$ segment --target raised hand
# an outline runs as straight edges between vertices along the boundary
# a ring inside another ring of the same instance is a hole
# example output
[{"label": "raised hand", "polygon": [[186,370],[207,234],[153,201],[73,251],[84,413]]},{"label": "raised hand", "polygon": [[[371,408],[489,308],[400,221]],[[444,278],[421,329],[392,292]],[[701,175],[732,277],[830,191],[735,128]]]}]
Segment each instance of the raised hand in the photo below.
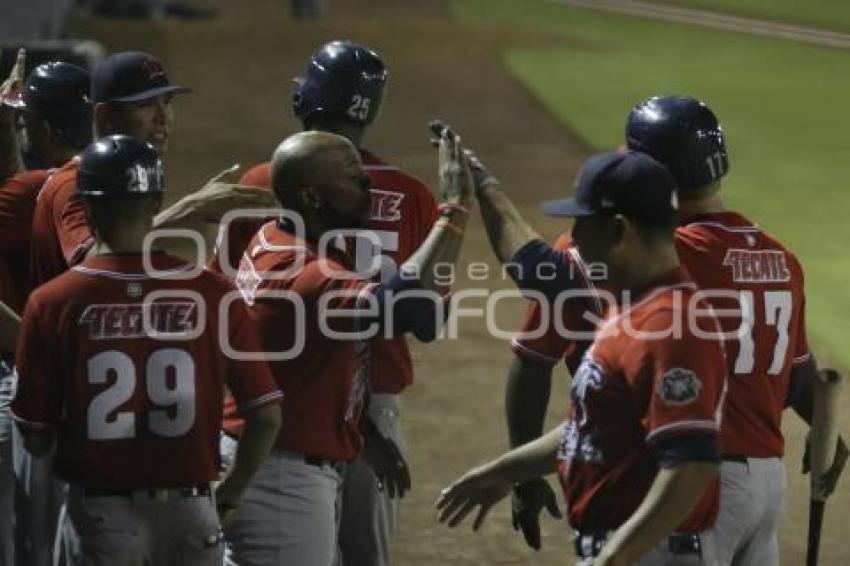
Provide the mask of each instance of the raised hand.
[{"label": "raised hand", "polygon": [[468,203],[473,199],[474,189],[474,183],[470,167],[462,146],[461,139],[449,126],[438,120],[429,122],[429,127],[433,133],[439,137],[439,174],[440,196],[441,200]]},{"label": "raised hand", "polygon": [[20,48],[17,55],[16,63],[12,68],[9,75],[0,86],[0,102],[9,99],[18,91],[22,88],[25,80],[26,52],[25,48]]}]

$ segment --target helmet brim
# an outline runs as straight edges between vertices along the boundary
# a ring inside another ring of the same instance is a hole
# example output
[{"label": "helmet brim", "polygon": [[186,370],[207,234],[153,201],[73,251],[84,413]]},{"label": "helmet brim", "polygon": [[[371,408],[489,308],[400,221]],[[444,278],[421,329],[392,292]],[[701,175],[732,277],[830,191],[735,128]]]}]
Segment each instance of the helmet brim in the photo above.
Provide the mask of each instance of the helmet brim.
[{"label": "helmet brim", "polygon": [[169,85],[152,89],[126,96],[112,98],[105,102],[120,102],[127,103],[144,101],[161,95],[172,94],[183,94],[192,92],[192,89],[176,85]]}]

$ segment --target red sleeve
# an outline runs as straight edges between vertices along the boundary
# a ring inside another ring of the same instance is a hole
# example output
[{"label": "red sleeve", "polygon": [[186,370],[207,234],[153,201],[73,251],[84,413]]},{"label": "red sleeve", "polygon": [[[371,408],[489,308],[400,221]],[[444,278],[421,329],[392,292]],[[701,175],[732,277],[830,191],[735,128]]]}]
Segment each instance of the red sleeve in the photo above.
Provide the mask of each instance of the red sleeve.
[{"label": "red sleeve", "polygon": [[270,166],[267,162],[253,167],[244,173],[240,179],[240,184],[266,188],[270,188],[271,184],[270,177]]},{"label": "red sleeve", "polygon": [[[685,322],[680,338],[632,340],[634,352],[627,352],[624,357],[642,363],[642,371],[626,373],[647,381],[649,404],[645,423],[648,443],[656,443],[675,435],[688,434],[719,434],[720,409],[725,389],[725,377],[726,367],[721,342],[715,339],[699,338],[693,335]],[[639,330],[647,333],[660,332],[673,328],[676,317],[682,314],[667,308],[654,313],[641,325]],[[713,324],[718,333],[720,329],[719,325]]]},{"label": "red sleeve", "polygon": [[[514,353],[523,360],[538,364],[553,365],[566,356],[570,372],[577,370],[582,355],[591,342],[595,327],[592,320],[601,315],[599,305],[587,299],[572,299],[565,302],[560,313],[555,313],[552,305],[548,304],[543,305],[537,301],[530,301],[526,309],[523,323],[511,341],[511,347]],[[554,250],[569,250],[572,245],[570,235],[564,234],[557,239],[553,246]],[[586,317],[586,313],[591,316],[589,321]]]},{"label": "red sleeve", "polygon": [[32,296],[25,309],[20,329],[16,357],[18,380],[17,390],[12,406],[12,411],[16,420],[25,426],[40,429],[46,428],[58,421],[61,415],[62,399],[62,388],[58,382],[62,370],[53,365],[58,349],[59,338],[56,332],[56,321],[49,321],[44,315],[36,298]]},{"label": "red sleeve", "polygon": [[29,246],[35,201],[39,189],[47,179],[47,171],[41,170],[20,172],[11,178],[0,188],[0,251],[16,251]]},{"label": "red sleeve", "polygon": [[[523,323],[511,341],[511,348],[516,355],[525,361],[545,365],[554,365],[562,358],[566,350],[568,341],[557,332],[550,316],[544,330],[541,325],[543,315],[541,311],[545,308],[537,301],[530,301],[526,309]],[[538,335],[542,329],[542,335]]]},{"label": "red sleeve", "polygon": [[57,192],[54,202],[54,225],[64,258],[70,267],[79,262],[94,242],[93,236],[87,220],[85,203],[75,193],[76,182],[74,177],[69,177],[62,188]]},{"label": "red sleeve", "polygon": [[[229,359],[228,378],[228,388],[235,398],[238,414],[243,415],[272,403],[279,403],[283,396],[266,361],[246,361]],[[257,326],[243,301],[233,301],[230,306],[229,326],[230,344],[238,352],[260,352],[264,349],[257,332]]]},{"label": "red sleeve", "polygon": [[[373,299],[372,291],[379,287],[378,283],[362,279],[359,275],[346,269],[336,261],[326,258],[320,258],[308,263],[296,279],[290,290],[302,297],[309,304],[314,305],[315,311],[331,331],[341,333],[355,333],[362,329],[360,325],[367,314],[378,315],[377,304]],[[313,312],[312,308],[308,306],[308,312]]]}]

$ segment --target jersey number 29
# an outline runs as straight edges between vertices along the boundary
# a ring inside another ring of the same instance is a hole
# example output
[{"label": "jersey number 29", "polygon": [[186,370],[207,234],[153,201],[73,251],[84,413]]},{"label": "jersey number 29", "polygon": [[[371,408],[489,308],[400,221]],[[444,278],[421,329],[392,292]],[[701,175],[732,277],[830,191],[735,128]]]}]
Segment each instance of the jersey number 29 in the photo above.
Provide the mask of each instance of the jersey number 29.
[{"label": "jersey number 29", "polygon": [[[194,425],[196,412],[195,393],[195,365],[193,359],[185,350],[166,348],[152,352],[146,362],[143,375],[147,398],[154,407],[147,412],[147,425],[150,432],[163,437],[176,437],[185,434]],[[110,382],[110,376],[114,376],[114,383],[94,397],[87,410],[87,437],[92,440],[130,439],[136,436],[137,418],[132,411],[116,412],[119,407],[132,398],[137,385],[137,369],[131,357],[119,350],[107,350],[88,359],[88,382],[92,385],[102,385]]]}]

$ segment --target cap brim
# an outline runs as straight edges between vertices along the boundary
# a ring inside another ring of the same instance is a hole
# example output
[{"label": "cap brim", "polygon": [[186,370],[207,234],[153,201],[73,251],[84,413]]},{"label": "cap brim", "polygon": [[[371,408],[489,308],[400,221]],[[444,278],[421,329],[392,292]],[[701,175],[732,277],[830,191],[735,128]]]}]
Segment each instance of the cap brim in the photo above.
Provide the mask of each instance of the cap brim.
[{"label": "cap brim", "polygon": [[543,202],[540,206],[540,210],[547,215],[557,217],[582,217],[594,215],[597,211],[580,204],[572,197],[567,199],[554,200]]},{"label": "cap brim", "polygon": [[190,88],[174,85],[170,85],[166,86],[160,87],[127,96],[114,98],[109,100],[115,102],[137,102],[150,99],[160,95],[171,94],[180,94],[192,92]]}]

